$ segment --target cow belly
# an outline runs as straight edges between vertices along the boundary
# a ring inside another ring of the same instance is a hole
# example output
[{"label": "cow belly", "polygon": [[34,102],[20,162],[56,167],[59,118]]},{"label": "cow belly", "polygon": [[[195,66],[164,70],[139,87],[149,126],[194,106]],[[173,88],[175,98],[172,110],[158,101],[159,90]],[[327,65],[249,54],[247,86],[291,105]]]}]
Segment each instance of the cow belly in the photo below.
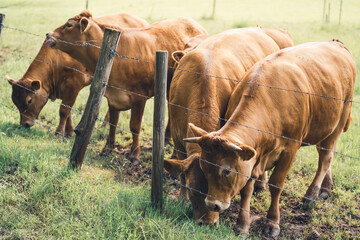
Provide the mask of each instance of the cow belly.
[{"label": "cow belly", "polygon": [[130,109],[132,104],[132,98],[130,93],[127,93],[121,90],[109,90],[109,88],[108,88],[105,93],[105,97],[108,99],[108,103],[111,107],[121,111]]}]

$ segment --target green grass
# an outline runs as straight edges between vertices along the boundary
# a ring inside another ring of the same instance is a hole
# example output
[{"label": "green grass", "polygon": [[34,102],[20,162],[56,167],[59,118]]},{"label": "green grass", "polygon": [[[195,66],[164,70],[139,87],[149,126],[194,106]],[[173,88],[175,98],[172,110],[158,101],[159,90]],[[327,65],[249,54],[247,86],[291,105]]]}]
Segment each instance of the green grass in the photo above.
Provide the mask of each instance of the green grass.
[{"label": "green grass", "polygon": [[[104,145],[108,129],[97,123],[82,171],[73,172],[66,169],[74,138],[63,139],[53,135],[59,120],[58,111],[60,101],[48,102],[40,115],[40,120],[30,129],[19,128],[19,115],[11,100],[11,87],[5,80],[5,74],[16,79],[20,78],[40,48],[46,33],[64,22],[84,9],[86,1],[59,1],[1,0],[0,11],[6,14],[5,26],[22,29],[35,35],[5,28],[2,33],[0,47],[0,111],[0,239],[226,239],[236,239],[232,229],[235,223],[228,212],[223,214],[220,226],[216,228],[197,226],[192,219],[192,213],[190,205],[167,196],[163,213],[152,209],[150,202],[150,182],[146,174],[139,183],[128,180],[129,162],[123,155],[100,157],[98,153]],[[96,16],[125,12],[133,13],[151,22],[174,17],[191,17],[197,20],[212,34],[231,28],[261,25],[265,27],[284,27],[290,32],[296,44],[312,41],[325,41],[337,38],[344,42],[354,55],[358,73],[360,69],[360,47],[358,40],[360,33],[360,2],[355,0],[344,1],[342,23],[338,26],[338,11],[339,1],[332,0],[331,22],[323,26],[322,19],[322,1],[257,0],[249,1],[217,1],[215,19],[208,19],[212,11],[212,0],[192,1],[188,0],[120,1],[111,0],[95,1],[89,0],[89,10]],[[344,212],[315,203],[310,212],[295,208],[300,198],[284,192],[281,198],[281,228],[280,239],[305,239],[310,238],[333,239],[356,238],[360,235],[360,220],[347,216]],[[323,203],[346,209],[360,215],[360,160],[338,155],[334,159],[332,166],[335,187],[330,198]],[[300,150],[284,187],[302,196],[305,192],[315,173],[317,166],[317,154],[314,147],[307,147]],[[353,119],[351,127],[339,140],[337,151],[360,158],[360,104],[355,102],[352,109]],[[252,199],[252,211],[264,217],[270,204],[270,198],[267,190]],[[119,127],[126,130],[117,132],[117,143],[127,146],[130,142],[129,123],[130,112],[121,113]],[[152,132],[152,113],[153,99],[147,102],[141,135],[151,137]],[[74,108],[83,110],[89,93],[88,87],[81,92]],[[250,230],[252,239],[261,239],[261,225],[255,223]],[[144,151],[141,156],[143,168],[150,168],[151,153]],[[360,80],[357,76],[354,100],[360,102]],[[107,101],[103,101],[100,115],[104,117]],[[75,126],[82,116],[72,113]],[[142,146],[149,147],[152,143],[145,139],[141,139]],[[173,187],[166,184],[166,192],[171,192]]]}]

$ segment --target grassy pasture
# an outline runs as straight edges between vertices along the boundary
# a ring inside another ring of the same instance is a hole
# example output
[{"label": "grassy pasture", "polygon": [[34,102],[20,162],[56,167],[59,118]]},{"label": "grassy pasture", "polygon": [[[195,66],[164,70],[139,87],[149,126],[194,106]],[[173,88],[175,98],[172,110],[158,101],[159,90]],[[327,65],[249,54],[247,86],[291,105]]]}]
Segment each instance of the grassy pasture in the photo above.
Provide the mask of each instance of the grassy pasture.
[{"label": "grassy pasture", "polygon": [[[7,28],[3,29],[0,42],[0,142],[0,239],[201,239],[237,239],[233,231],[237,199],[230,210],[222,213],[220,227],[197,226],[192,220],[192,210],[188,203],[173,199],[174,188],[169,180],[165,188],[168,195],[163,213],[151,209],[149,176],[151,142],[144,138],[140,140],[144,150],[141,156],[143,162],[140,168],[132,168],[122,153],[100,158],[98,152],[103,147],[108,130],[99,123],[95,129],[82,171],[73,172],[66,169],[74,138],[64,139],[53,135],[59,120],[58,111],[60,101],[48,102],[34,127],[27,129],[19,127],[19,115],[11,100],[11,88],[5,79],[5,74],[17,79],[22,76],[40,48],[47,32],[62,24],[85,8],[85,1],[56,0],[1,0],[0,12],[6,14],[5,26],[21,29],[32,34]],[[323,1],[302,0],[298,1],[283,0],[217,1],[215,19],[209,19],[212,9],[212,0],[191,1],[187,0],[141,0],[125,1],[105,0],[99,1],[89,0],[89,10],[96,16],[125,12],[133,13],[151,22],[174,17],[191,17],[197,20],[212,34],[231,28],[261,25],[265,27],[284,27],[290,32],[296,44],[312,41],[325,41],[336,38],[344,42],[353,53],[359,73],[360,67],[360,46],[358,41],[360,34],[360,2],[356,0],[344,1],[341,26],[337,24],[340,0],[332,0],[330,24],[322,25]],[[310,211],[295,208],[301,199],[285,191],[281,198],[281,231],[279,239],[360,239],[360,219],[348,216],[343,211],[317,204],[312,205]],[[336,155],[332,167],[335,187],[330,198],[323,202],[360,215],[360,113],[360,80],[357,76],[353,110],[353,122],[348,132],[342,135],[336,151],[356,158]],[[284,187],[300,195],[304,195],[317,169],[317,154],[314,146],[300,149]],[[270,203],[269,194],[267,190],[252,199],[252,213],[265,217]],[[118,126],[126,130],[117,132],[117,143],[127,146],[131,136],[128,131],[129,112],[122,112]],[[147,102],[141,136],[152,137],[152,113],[153,99]],[[86,103],[89,88],[81,92],[74,108],[83,110]],[[252,239],[262,239],[261,224],[255,222],[250,229]],[[81,116],[73,113],[75,127]],[[101,110],[101,117],[106,112],[105,100]]]}]

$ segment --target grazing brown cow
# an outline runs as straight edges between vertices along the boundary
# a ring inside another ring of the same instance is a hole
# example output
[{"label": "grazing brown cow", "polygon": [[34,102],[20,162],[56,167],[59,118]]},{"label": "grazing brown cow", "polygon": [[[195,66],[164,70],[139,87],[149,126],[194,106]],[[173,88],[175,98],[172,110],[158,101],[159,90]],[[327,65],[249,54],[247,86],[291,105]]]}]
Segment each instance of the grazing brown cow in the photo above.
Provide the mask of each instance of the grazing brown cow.
[{"label": "grazing brown cow", "polygon": [[[139,135],[145,103],[148,97],[152,97],[154,93],[154,64],[148,62],[154,62],[156,50],[167,50],[169,53],[169,66],[173,66],[174,62],[171,57],[173,51],[183,48],[188,40],[193,37],[202,34],[207,34],[206,30],[200,25],[193,20],[185,18],[180,18],[162,21],[153,24],[148,27],[137,29],[126,29],[116,28],[122,31],[121,37],[118,48],[118,54],[124,56],[140,59],[140,61],[125,58],[115,57],[107,88],[104,96],[108,99],[111,125],[108,139],[103,151],[105,153],[110,151],[114,148],[115,140],[115,131],[119,116],[119,111],[131,109],[130,128],[133,134],[133,141],[131,149],[130,159],[135,164],[139,163]],[[85,47],[80,47],[62,42],[63,41],[71,42],[95,40],[100,41],[102,39],[105,28],[109,25],[101,24],[94,19],[88,11],[85,11],[80,14],[70,19],[66,23],[47,35],[47,44],[53,48],[66,52],[82,63],[92,72],[94,72],[100,49],[89,46]],[[169,85],[173,74],[169,68],[168,81]]]},{"label": "grazing brown cow", "polygon": [[[17,81],[7,76],[8,81],[12,86],[12,99],[20,113],[20,124],[27,127],[33,126],[36,119],[49,98],[53,100],[58,99],[62,99],[62,104],[59,111],[60,121],[56,130],[56,134],[71,136],[73,131],[73,127],[71,117],[71,109],[68,107],[72,107],[80,90],[91,83],[91,77],[83,65],[62,51],[52,49],[43,44],[35,59],[30,65],[23,77]],[[122,14],[110,15],[96,18],[97,21],[104,23],[110,23],[118,26],[127,27],[143,27],[149,25],[146,21],[134,15],[123,13]]]},{"label": "grazing brown cow", "polygon": [[196,137],[185,139],[184,141],[200,144],[201,150],[201,158],[208,161],[200,161],[200,166],[208,182],[208,194],[205,200],[207,207],[213,211],[222,211],[228,208],[233,197],[240,191],[241,195],[241,209],[239,215],[239,228],[244,233],[248,233],[250,225],[250,199],[252,194],[254,180],[248,177],[257,178],[266,171],[274,167],[270,180],[271,205],[267,215],[267,222],[264,229],[265,235],[273,237],[280,233],[279,221],[280,217],[279,208],[279,199],[286,176],[293,162],[298,149],[307,143],[318,147],[319,157],[319,166],[315,177],[306,194],[311,199],[318,197],[320,190],[327,192],[329,187],[326,176],[330,173],[330,166],[340,133],[348,129],[351,119],[351,109],[356,73],[355,63],[351,54],[344,44],[337,41],[309,43],[282,50],[267,57],[256,64],[246,75],[243,79],[243,83],[238,84],[231,96],[229,103],[228,111],[235,109],[229,120],[220,130],[210,133],[190,123],[190,129]]},{"label": "grazing brown cow", "polygon": [[[201,149],[198,145],[184,142],[184,138],[197,136],[188,127],[188,123],[192,123],[202,127],[207,131],[217,131],[223,124],[220,120],[225,114],[230,96],[234,88],[239,81],[254,64],[268,55],[279,50],[279,48],[274,40],[264,33],[263,29],[256,27],[229,30],[213,36],[208,36],[194,49],[186,54],[179,51],[174,53],[176,59],[180,59],[170,87],[169,108],[171,124],[171,134],[174,142],[175,156],[179,159],[185,159],[187,154],[191,155],[186,161],[165,159],[164,166],[171,174],[176,176],[182,174],[182,184],[195,190],[189,191],[195,219],[198,223],[209,224],[217,223],[219,217],[218,213],[209,211],[205,205],[205,195],[195,191],[198,190],[206,194],[207,190],[207,184],[196,157],[200,157]],[[181,192],[186,196],[187,190],[183,187]],[[191,72],[182,70],[191,70]],[[219,76],[217,78],[210,76]]]},{"label": "grazing brown cow", "polygon": [[276,42],[280,49],[286,48],[294,45],[293,41],[290,34],[284,29],[280,28],[261,28],[264,32],[265,33],[269,36]]}]

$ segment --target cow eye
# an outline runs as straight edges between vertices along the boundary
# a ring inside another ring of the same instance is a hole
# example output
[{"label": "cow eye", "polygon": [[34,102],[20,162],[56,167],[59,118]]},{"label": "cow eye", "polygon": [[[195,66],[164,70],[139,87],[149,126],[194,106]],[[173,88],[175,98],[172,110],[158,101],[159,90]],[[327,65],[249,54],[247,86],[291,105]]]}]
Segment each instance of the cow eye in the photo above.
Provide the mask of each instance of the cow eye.
[{"label": "cow eye", "polygon": [[69,28],[73,26],[71,25],[73,24],[67,23],[66,22],[65,27]]},{"label": "cow eye", "polygon": [[228,177],[230,175],[231,171],[228,169],[223,169],[222,174],[223,177]]},{"label": "cow eye", "polygon": [[31,97],[28,101],[27,105],[28,103],[28,105],[32,103],[32,99]]}]

